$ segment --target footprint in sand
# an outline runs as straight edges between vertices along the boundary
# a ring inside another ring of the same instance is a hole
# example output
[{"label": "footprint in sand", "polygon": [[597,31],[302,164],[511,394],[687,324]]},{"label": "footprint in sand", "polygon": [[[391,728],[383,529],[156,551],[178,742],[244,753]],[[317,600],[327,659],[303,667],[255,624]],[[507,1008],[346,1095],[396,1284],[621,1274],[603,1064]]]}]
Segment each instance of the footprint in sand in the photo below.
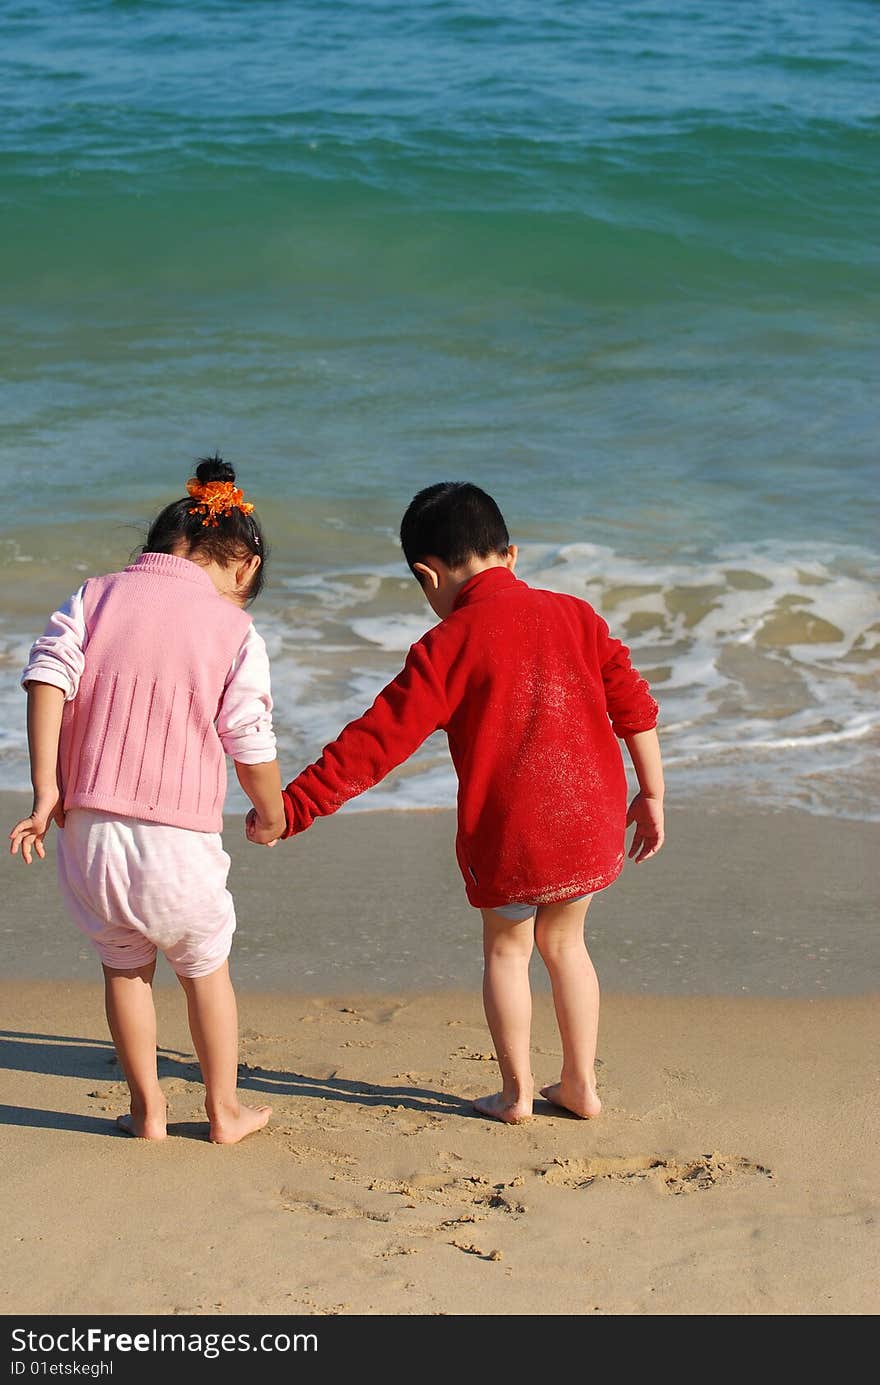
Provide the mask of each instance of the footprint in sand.
[{"label": "footprint in sand", "polygon": [[387,1223],[391,1220],[390,1214],[366,1211],[352,1204],[339,1201],[322,1200],[308,1193],[300,1193],[293,1189],[282,1188],[280,1193],[282,1210],[323,1216],[331,1218],[358,1219]]},{"label": "footprint in sand", "polygon": [[376,1179],[367,1184],[370,1191],[398,1194],[406,1199],[409,1205],[430,1203],[448,1206],[480,1207],[521,1215],[527,1211],[526,1205],[507,1195],[507,1188],[522,1185],[518,1179],[511,1184],[491,1184],[488,1179],[476,1175],[449,1179],[442,1175],[415,1175],[409,1180]]},{"label": "footprint in sand", "polygon": [[768,1167],[739,1156],[730,1156],[714,1152],[688,1161],[648,1156],[600,1156],[584,1159],[558,1159],[547,1168],[537,1170],[550,1185],[571,1188],[585,1188],[600,1180],[627,1181],[649,1181],[666,1193],[677,1195],[712,1188],[740,1176],[757,1175],[773,1179],[773,1173]]},{"label": "footprint in sand", "polygon": [[329,1164],[338,1167],[351,1167],[357,1165],[358,1161],[354,1156],[342,1152],[323,1149],[303,1143],[291,1143],[286,1146],[288,1151],[297,1162],[310,1163],[323,1167]]}]

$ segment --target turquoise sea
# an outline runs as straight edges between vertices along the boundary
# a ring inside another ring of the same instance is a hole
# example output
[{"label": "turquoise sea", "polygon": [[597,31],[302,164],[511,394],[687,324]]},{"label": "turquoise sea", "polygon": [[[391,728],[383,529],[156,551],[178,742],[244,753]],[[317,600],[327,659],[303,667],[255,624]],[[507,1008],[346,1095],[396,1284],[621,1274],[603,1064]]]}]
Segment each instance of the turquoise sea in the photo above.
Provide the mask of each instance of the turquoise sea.
[{"label": "turquoise sea", "polygon": [[[272,545],[269,587],[253,613],[271,648],[282,761],[292,774],[372,698],[431,619],[395,543],[398,519],[414,491],[436,479],[472,479],[494,493],[520,546],[525,579],[586,596],[629,644],[661,703],[670,792],[681,801],[697,790],[854,817],[878,816],[878,343],[880,195],[880,7],[871,0],[692,0],[681,4],[524,0],[294,0],[115,0],[0,0],[0,358],[2,619],[0,623],[0,787],[28,783],[20,666],[47,614],[88,574],[124,564],[157,508],[181,494],[196,457],[218,448],[259,508]],[[355,808],[449,805],[455,786],[441,736]]]}]

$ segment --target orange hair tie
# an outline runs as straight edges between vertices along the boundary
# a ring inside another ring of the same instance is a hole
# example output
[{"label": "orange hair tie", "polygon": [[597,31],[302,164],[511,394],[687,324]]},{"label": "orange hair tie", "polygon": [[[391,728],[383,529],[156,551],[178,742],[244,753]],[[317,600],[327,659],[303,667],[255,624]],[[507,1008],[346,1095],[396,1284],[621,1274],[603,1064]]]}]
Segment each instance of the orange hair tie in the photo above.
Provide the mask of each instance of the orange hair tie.
[{"label": "orange hair tie", "polygon": [[201,512],[203,526],[218,527],[219,517],[228,514],[234,509],[239,509],[245,516],[254,510],[254,505],[243,500],[243,492],[230,481],[212,481],[203,483],[192,477],[187,483],[187,491],[197,502],[189,511],[190,515]]}]

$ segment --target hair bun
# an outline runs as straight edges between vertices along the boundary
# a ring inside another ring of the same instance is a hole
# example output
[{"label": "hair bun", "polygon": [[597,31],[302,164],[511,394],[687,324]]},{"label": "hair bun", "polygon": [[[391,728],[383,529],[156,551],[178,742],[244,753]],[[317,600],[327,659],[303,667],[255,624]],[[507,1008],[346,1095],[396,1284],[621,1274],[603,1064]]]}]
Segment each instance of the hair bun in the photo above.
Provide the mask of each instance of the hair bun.
[{"label": "hair bun", "polygon": [[218,453],[212,457],[202,459],[197,466],[196,477],[200,483],[205,484],[216,481],[223,482],[235,482],[235,472],[233,467],[223,461]]}]

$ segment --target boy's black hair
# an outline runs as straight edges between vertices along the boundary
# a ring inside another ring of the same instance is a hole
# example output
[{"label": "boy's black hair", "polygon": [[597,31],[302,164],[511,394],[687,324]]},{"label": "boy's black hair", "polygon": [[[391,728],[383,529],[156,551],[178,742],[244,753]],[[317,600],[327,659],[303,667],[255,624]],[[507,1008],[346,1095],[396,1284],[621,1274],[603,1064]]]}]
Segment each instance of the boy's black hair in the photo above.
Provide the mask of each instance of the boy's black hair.
[{"label": "boy's black hair", "polygon": [[[239,507],[217,515],[217,526],[203,524],[204,512],[193,508],[198,504],[191,495],[167,505],[151,524],[142,552],[169,553],[182,541],[186,542],[190,554],[197,552],[224,565],[245,559],[249,555],[259,555],[262,560],[251,580],[246,599],[249,604],[256,598],[265,583],[266,553],[262,530],[254,512],[245,514]],[[234,468],[216,455],[199,461],[195,477],[203,485],[213,481],[235,482]]]},{"label": "boy's black hair", "polygon": [[439,558],[452,570],[460,569],[471,557],[485,558],[493,554],[503,556],[507,553],[510,541],[505,521],[494,499],[474,484],[465,482],[441,482],[419,491],[410,503],[401,521],[400,540],[407,563],[413,570],[414,564],[432,556]]}]

